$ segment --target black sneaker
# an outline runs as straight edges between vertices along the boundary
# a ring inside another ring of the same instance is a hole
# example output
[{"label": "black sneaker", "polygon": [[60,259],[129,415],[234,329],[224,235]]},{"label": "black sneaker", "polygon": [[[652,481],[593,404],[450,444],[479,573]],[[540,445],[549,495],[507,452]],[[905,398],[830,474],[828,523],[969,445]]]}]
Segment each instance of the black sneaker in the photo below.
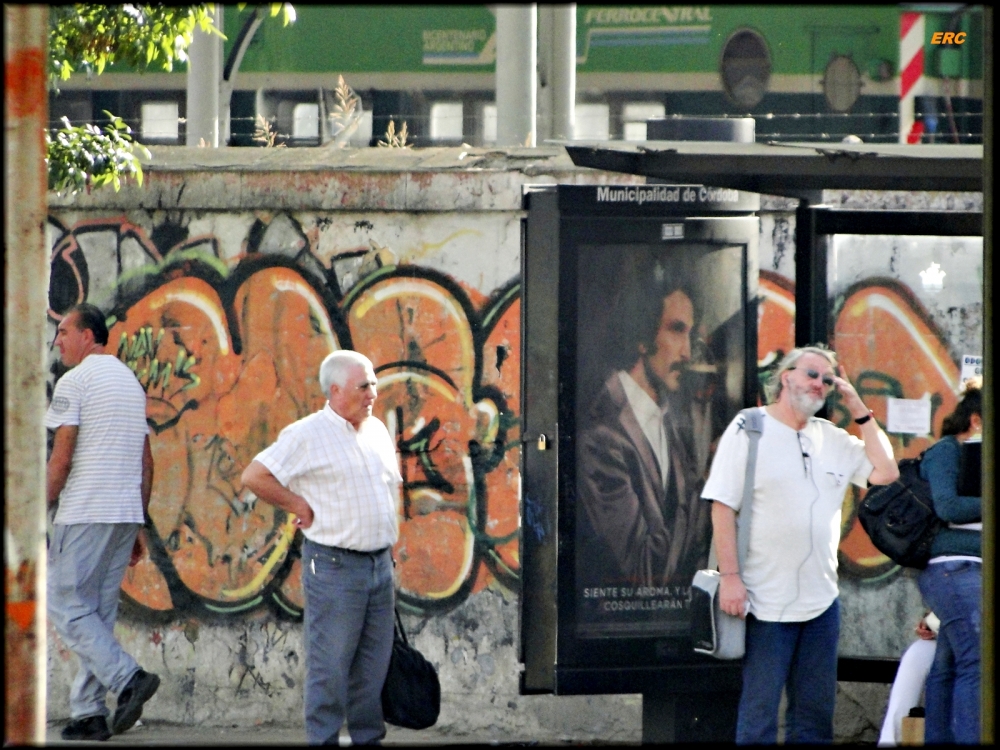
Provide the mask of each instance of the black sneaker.
[{"label": "black sneaker", "polygon": [[95,741],[106,741],[112,736],[105,717],[100,715],[97,715],[73,720],[60,732],[63,740]]},{"label": "black sneaker", "polygon": [[160,679],[157,675],[146,672],[140,668],[132,677],[118,696],[118,703],[114,716],[112,727],[113,734],[120,734],[133,727],[142,714],[143,704],[153,696],[159,687]]}]

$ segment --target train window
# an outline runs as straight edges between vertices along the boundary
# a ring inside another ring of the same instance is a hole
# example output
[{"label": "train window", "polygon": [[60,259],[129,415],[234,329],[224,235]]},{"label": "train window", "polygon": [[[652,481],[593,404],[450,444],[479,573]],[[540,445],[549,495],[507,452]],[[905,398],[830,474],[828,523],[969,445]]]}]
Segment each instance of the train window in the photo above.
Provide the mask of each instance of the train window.
[{"label": "train window", "polygon": [[837,55],[832,57],[826,68],[823,81],[823,90],[829,108],[835,112],[848,112],[857,100],[859,96],[862,84],[861,75],[857,66],[849,56]]},{"label": "train window", "polygon": [[297,103],[292,110],[292,137],[295,139],[319,139],[319,107],[318,103]]},{"label": "train window", "polygon": [[497,106],[494,104],[485,104],[482,108],[482,139],[483,143],[495,143],[497,139]]},{"label": "train window", "polygon": [[577,103],[575,107],[574,128],[574,140],[610,140],[610,110],[609,105],[600,103]]},{"label": "train window", "polygon": [[723,87],[726,93],[735,104],[748,109],[758,105],[766,92],[771,72],[771,61],[766,42],[760,34],[750,29],[743,29],[736,32],[729,38],[724,47],[721,62],[721,75]]},{"label": "train window", "polygon": [[146,102],[141,104],[140,115],[140,127],[142,140],[175,141],[179,138],[179,105],[175,102]]},{"label": "train window", "polygon": [[430,109],[430,136],[432,140],[461,140],[463,136],[463,102],[435,102]]},{"label": "train window", "polygon": [[646,123],[648,119],[665,117],[665,105],[660,102],[630,102],[624,104],[622,109],[623,139],[627,141],[643,141],[647,139],[647,130]]}]

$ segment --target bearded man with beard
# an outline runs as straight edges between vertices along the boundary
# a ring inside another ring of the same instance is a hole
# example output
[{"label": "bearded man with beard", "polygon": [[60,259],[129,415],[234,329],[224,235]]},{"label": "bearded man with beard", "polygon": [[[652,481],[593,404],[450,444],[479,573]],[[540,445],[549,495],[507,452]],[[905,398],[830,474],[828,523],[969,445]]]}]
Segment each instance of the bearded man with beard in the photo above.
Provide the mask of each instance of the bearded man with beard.
[{"label": "bearded man with beard", "polygon": [[[701,498],[712,502],[712,523],[721,579],[719,604],[724,612],[746,618],[746,649],[737,725],[737,744],[776,744],[779,700],[783,689],[788,692],[785,743],[832,743],[840,617],[837,580],[837,558],[843,501],[850,482],[862,486],[892,483],[900,475],[888,440],[849,381],[832,351],[816,345],[792,350],[775,371],[767,388],[768,406],[761,407],[763,428],[758,448],[747,558],[739,565],[736,540],[736,515],[741,505],[749,442],[741,415],[730,424],[721,439]],[[862,440],[826,420],[815,417],[833,388],[840,392],[842,402],[860,428]]]}]

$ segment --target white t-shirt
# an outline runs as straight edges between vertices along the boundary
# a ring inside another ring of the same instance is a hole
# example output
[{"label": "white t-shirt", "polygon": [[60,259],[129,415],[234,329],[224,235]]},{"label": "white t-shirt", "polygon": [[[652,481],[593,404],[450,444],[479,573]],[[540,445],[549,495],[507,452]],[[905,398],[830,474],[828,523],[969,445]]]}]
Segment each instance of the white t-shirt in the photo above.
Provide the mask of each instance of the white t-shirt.
[{"label": "white t-shirt", "polygon": [[62,376],[56,384],[45,419],[46,429],[55,429],[61,426],[79,426],[69,475],[60,497],[54,524],[107,523],[144,523],[141,492],[143,446],[148,432],[146,417],[146,394],[132,371],[115,356],[108,354],[90,354],[78,365]]},{"label": "white t-shirt", "polygon": [[[873,468],[865,453],[864,442],[826,420],[813,417],[800,432],[769,416],[763,408],[763,429],[758,448],[747,560],[742,567],[742,579],[748,591],[751,612],[761,621],[800,622],[820,616],[838,596],[837,551],[840,539],[843,500],[851,482],[864,487]],[[702,497],[721,502],[737,511],[741,508],[749,441],[739,416],[729,424],[719,443]]]},{"label": "white t-shirt", "polygon": [[321,544],[362,551],[373,551],[394,545],[398,535],[397,505],[402,478],[399,472],[394,442],[384,424],[375,417],[367,417],[357,430],[326,403],[324,408],[284,428],[275,442],[255,457],[287,488],[303,497],[313,510],[314,522],[302,532],[308,539]]}]

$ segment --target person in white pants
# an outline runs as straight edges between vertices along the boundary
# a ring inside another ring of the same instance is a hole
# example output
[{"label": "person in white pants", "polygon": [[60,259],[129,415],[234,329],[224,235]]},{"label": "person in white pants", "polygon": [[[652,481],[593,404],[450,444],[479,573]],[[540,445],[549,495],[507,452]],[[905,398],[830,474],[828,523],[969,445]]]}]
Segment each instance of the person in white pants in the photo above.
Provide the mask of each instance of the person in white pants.
[{"label": "person in white pants", "polygon": [[902,719],[909,714],[910,708],[919,705],[925,682],[933,661],[936,650],[936,636],[939,620],[932,612],[921,619],[915,629],[918,639],[911,644],[902,655],[896,677],[892,685],[887,709],[878,742],[878,747],[893,747],[901,744],[902,730]]}]

